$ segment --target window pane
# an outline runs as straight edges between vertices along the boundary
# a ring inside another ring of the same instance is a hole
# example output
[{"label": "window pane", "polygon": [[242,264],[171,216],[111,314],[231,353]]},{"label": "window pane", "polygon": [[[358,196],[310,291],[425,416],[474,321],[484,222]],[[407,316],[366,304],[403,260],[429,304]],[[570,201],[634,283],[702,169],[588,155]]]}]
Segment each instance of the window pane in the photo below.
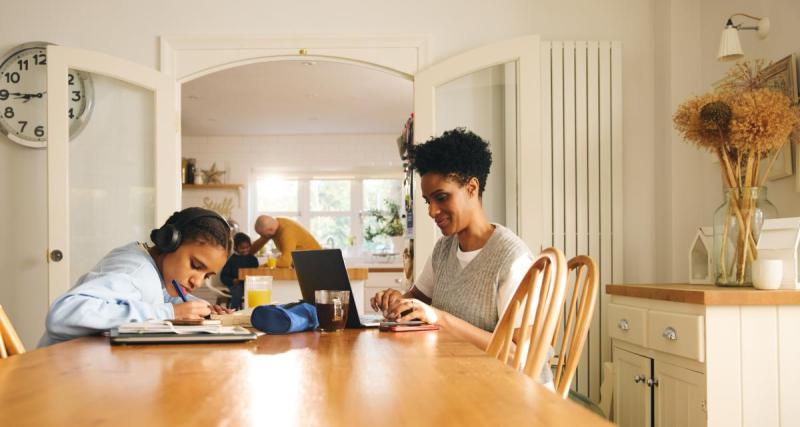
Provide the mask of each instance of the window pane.
[{"label": "window pane", "polygon": [[376,219],[370,215],[364,215],[362,219],[364,226],[364,238],[362,243],[362,247],[366,252],[375,253],[385,253],[393,251],[392,242],[390,237],[383,234],[373,235],[371,240],[367,240],[367,232],[368,230],[373,232],[379,228],[379,225]]},{"label": "window pane", "polygon": [[333,247],[338,248],[345,248],[351,234],[351,218],[348,216],[312,216],[310,222],[310,231],[323,247],[329,247],[332,242],[328,239],[332,239]]},{"label": "window pane", "polygon": [[363,210],[387,210],[386,202],[389,201],[401,205],[401,181],[396,179],[367,179],[363,181]]},{"label": "window pane", "polygon": [[298,181],[278,178],[260,178],[256,184],[256,188],[257,208],[258,212],[298,212]]},{"label": "window pane", "polygon": [[310,183],[310,207],[311,211],[349,211],[351,203],[351,182],[347,180],[312,180]]}]

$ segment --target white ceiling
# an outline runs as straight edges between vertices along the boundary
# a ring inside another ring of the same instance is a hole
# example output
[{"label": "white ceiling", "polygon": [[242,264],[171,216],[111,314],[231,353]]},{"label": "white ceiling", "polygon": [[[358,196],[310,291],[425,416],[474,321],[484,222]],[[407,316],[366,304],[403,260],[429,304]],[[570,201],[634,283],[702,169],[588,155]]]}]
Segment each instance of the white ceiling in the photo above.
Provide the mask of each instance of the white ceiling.
[{"label": "white ceiling", "polygon": [[282,61],[251,64],[221,71],[185,83],[182,87],[182,131],[185,136],[218,136],[308,134],[352,134],[399,133],[413,108],[413,83],[395,75],[360,66],[340,63],[316,61]]}]

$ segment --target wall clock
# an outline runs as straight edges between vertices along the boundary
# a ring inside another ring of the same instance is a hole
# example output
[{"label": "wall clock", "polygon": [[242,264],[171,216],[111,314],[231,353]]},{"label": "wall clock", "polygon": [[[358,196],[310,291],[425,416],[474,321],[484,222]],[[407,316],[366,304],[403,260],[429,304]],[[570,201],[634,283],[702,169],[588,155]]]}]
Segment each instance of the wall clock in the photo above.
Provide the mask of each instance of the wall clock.
[{"label": "wall clock", "polygon": [[[36,148],[46,147],[48,137],[47,126],[47,79],[46,75],[47,57],[47,42],[32,42],[16,46],[0,58],[0,113],[0,131],[13,141],[26,146]],[[74,138],[85,126],[91,114],[93,106],[93,85],[89,74],[84,72],[69,70],[69,105],[67,113],[69,120],[70,138]]]}]

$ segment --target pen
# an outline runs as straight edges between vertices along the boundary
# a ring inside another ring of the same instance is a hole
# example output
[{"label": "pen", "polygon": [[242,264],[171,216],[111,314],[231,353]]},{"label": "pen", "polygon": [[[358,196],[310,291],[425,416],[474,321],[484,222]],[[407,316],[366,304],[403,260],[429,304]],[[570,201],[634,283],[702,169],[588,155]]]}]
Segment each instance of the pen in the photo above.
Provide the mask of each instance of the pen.
[{"label": "pen", "polygon": [[172,284],[180,297],[183,301],[183,302],[187,302],[187,299],[185,293],[184,293],[182,288],[175,279],[172,279]]}]

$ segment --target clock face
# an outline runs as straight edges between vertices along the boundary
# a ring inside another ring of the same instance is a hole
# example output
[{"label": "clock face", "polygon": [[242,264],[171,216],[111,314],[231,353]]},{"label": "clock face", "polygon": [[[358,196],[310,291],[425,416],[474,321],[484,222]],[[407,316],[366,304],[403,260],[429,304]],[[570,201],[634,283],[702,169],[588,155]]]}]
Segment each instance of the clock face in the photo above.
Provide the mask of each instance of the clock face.
[{"label": "clock face", "polygon": [[[0,129],[13,141],[31,147],[45,147],[48,138],[47,125],[47,52],[45,43],[32,43],[19,46],[4,58],[0,68]],[[93,93],[91,80],[87,73],[69,70],[68,82],[69,98],[68,112],[70,136],[74,137],[83,128],[91,112]]]}]

